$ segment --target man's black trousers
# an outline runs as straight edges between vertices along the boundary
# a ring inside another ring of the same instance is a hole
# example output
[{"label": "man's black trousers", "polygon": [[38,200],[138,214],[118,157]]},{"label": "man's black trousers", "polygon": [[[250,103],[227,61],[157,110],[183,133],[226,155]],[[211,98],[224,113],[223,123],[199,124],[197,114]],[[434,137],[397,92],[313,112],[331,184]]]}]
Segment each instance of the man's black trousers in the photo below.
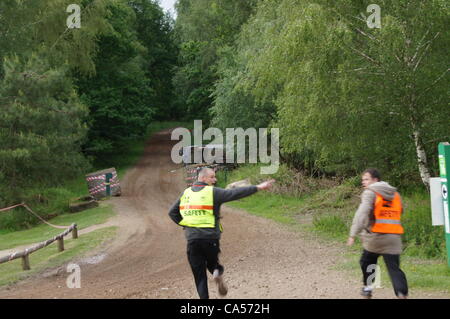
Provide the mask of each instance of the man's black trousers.
[{"label": "man's black trousers", "polygon": [[209,298],[206,269],[212,274],[215,269],[219,269],[219,274],[223,274],[224,268],[219,262],[218,256],[220,252],[219,239],[198,239],[189,241],[187,247],[187,255],[194,277],[196,286],[200,299],[207,299]]},{"label": "man's black trousers", "polygon": [[363,275],[363,281],[364,285],[368,285],[372,284],[368,281],[370,275],[374,274],[374,267],[368,267],[371,265],[376,265],[379,255],[383,256],[394,290],[396,296],[400,294],[407,296],[408,294],[408,288],[407,281],[406,277],[404,273],[400,268],[400,255],[388,254],[381,254],[370,252],[364,249],[360,260],[360,264]]}]

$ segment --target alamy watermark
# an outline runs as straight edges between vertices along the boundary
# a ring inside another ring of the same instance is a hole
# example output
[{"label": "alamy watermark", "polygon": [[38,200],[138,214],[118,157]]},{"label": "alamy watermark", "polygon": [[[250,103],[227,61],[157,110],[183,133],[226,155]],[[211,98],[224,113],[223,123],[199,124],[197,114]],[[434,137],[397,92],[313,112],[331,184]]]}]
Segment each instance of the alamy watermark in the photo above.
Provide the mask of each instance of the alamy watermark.
[{"label": "alamy watermark", "polygon": [[366,285],[372,288],[381,288],[381,269],[379,265],[375,264],[372,264],[368,266],[366,272],[368,273],[372,273],[368,276],[367,280]]},{"label": "alamy watermark", "polygon": [[81,9],[79,5],[75,4],[71,4],[67,7],[66,11],[67,13],[71,13],[73,14],[69,15],[66,21],[67,28],[72,29],[77,28],[77,29],[81,28]]},{"label": "alamy watermark", "polygon": [[375,4],[371,4],[366,8],[367,13],[372,13],[367,17],[362,13],[361,12],[362,17],[366,20],[367,26],[372,29],[375,28],[381,28],[381,9],[379,5]]},{"label": "alamy watermark", "polygon": [[71,273],[68,277],[66,281],[66,283],[67,287],[72,289],[75,288],[81,288],[81,269],[79,265],[71,263],[67,265],[67,273]]},{"label": "alamy watermark", "polygon": [[[194,120],[193,141],[191,131],[185,128],[176,128],[172,133],[171,140],[182,140],[173,146],[171,153],[172,161],[177,164],[184,162],[200,164],[200,163],[215,164],[225,163],[230,164],[247,162],[246,156],[248,153],[248,163],[261,163],[270,165],[260,168],[261,174],[273,174],[277,172],[279,168],[279,128],[270,128],[270,143],[267,142],[269,137],[267,128],[248,128],[245,130],[242,128],[226,128],[225,134],[219,128],[208,128],[203,132],[201,120]],[[204,140],[211,141],[199,152],[195,152],[192,160],[190,151],[183,159],[181,152],[184,146],[190,145],[203,146]],[[224,136],[226,142],[224,145]]]}]

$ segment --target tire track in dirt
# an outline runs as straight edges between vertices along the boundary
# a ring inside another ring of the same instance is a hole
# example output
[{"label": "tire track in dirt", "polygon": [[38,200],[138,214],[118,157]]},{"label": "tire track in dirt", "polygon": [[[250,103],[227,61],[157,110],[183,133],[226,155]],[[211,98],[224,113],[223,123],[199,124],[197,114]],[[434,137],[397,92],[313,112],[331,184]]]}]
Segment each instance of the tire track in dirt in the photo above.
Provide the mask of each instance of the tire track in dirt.
[{"label": "tire track in dirt", "polygon": [[[85,257],[70,261],[81,264],[81,289],[69,289],[66,285],[66,265],[40,273],[18,283],[0,289],[0,298],[198,298],[186,254],[186,243],[182,230],[169,219],[168,210],[184,189],[182,170],[170,171],[179,167],[170,160],[171,147],[175,144],[170,139],[170,129],[154,135],[147,144],[143,156],[121,181],[122,196],[110,200],[118,214],[109,223],[119,226],[117,237],[90,254],[93,258],[100,256],[97,263],[87,263]],[[351,278],[342,271],[334,269],[336,265],[344,260],[344,248],[334,246],[310,235],[291,231],[287,227],[265,219],[250,215],[243,211],[222,207],[224,232],[221,243],[221,260],[225,267],[229,291],[228,298],[359,298],[360,278]],[[376,290],[376,298],[393,298],[393,293],[386,274],[383,279],[385,288]],[[449,298],[446,294],[421,292],[412,290],[411,297],[428,298]],[[218,298],[213,282],[210,279],[210,298]]]}]

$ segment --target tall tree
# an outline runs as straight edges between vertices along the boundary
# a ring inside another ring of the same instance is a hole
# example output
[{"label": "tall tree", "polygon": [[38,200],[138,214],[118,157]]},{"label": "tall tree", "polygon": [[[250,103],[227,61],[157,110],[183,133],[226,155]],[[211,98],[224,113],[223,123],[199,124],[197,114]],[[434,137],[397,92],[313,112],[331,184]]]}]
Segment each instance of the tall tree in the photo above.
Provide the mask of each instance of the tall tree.
[{"label": "tall tree", "polygon": [[75,69],[85,73],[91,73],[95,72],[93,61],[96,50],[96,40],[99,35],[107,30],[108,26],[106,15],[105,0],[84,0],[80,5],[81,28],[67,28],[67,20],[70,14],[66,10],[73,1],[69,0],[30,0],[25,2],[13,0],[5,0],[0,2],[0,57],[2,58],[11,54],[21,57],[27,57],[33,52],[44,51],[49,60],[51,66],[56,66],[67,62],[71,69]]},{"label": "tall tree", "polygon": [[5,0],[0,3],[0,57],[2,64],[0,71],[0,200],[3,205],[20,200],[26,195],[26,189],[35,186],[53,185],[73,176],[89,166],[80,149],[87,131],[85,123],[87,108],[80,102],[71,77],[73,69],[87,74],[95,72],[92,60],[95,53],[97,36],[107,28],[104,4],[103,0],[83,1],[82,8],[83,27],[79,29],[69,29],[66,22],[69,14],[65,11],[72,1],[54,0],[37,0],[23,1]]},{"label": "tall tree", "polygon": [[447,52],[450,44],[449,35],[445,30],[449,15],[448,6],[441,0],[397,2],[382,1],[378,3],[382,10],[381,28],[370,29],[361,14],[366,12],[367,4],[356,0],[350,0],[337,2],[321,0],[290,0],[276,1],[268,0],[261,2],[254,16],[245,27],[240,37],[246,44],[240,49],[248,52],[245,64],[245,74],[235,86],[243,88],[257,100],[273,100],[277,108],[277,120],[272,124],[280,127],[283,152],[298,155],[301,160],[325,171],[346,174],[354,174],[367,166],[377,166],[385,170],[392,179],[411,181],[412,176],[420,176],[420,180],[427,186],[429,176],[434,169],[435,142],[449,135],[446,120],[450,116],[447,102],[448,88],[445,83],[449,78]]},{"label": "tall tree", "polygon": [[174,22],[172,18],[166,13],[164,13],[162,9],[155,0],[135,0],[127,2],[134,10],[136,17],[136,25],[137,37],[139,41],[146,49],[144,56],[146,76],[150,79],[150,85],[154,92],[155,96],[152,104],[155,109],[155,119],[160,120],[170,120],[177,116],[176,112],[173,108],[174,90],[172,83],[172,78],[174,74],[174,67],[177,63],[178,49],[175,44],[173,32]]},{"label": "tall tree", "polygon": [[89,106],[90,112],[88,142],[85,147],[85,152],[90,155],[99,156],[106,153],[110,153],[125,140],[143,135],[152,117],[154,111],[152,104],[155,97],[154,91],[150,86],[150,81],[146,76],[144,68],[146,49],[138,40],[136,29],[136,17],[132,8],[123,0],[110,1],[107,7],[110,13],[109,20],[111,27],[110,31],[100,36],[98,44],[98,52],[94,60],[96,71],[94,76],[80,76],[77,83],[81,97],[85,104]]},{"label": "tall tree", "polygon": [[217,64],[220,58],[220,53],[222,49],[233,44],[239,33],[242,26],[252,14],[256,4],[257,0],[179,0],[176,5],[177,15],[175,30],[180,47],[179,67],[174,77],[174,84],[177,96],[176,109],[183,111],[190,118],[199,118],[210,121],[210,108],[213,102],[212,94],[214,89],[214,83],[218,79]]},{"label": "tall tree", "polygon": [[43,185],[56,184],[81,172],[88,164],[81,153],[81,145],[87,130],[84,120],[87,115],[87,108],[80,103],[68,73],[68,67],[55,69],[49,68],[46,59],[34,54],[24,63],[17,57],[6,59],[4,64],[5,75],[3,80],[0,84],[0,98],[2,111],[0,113],[0,180],[2,199],[3,204],[12,200],[17,200],[22,194],[22,190],[32,185]]}]

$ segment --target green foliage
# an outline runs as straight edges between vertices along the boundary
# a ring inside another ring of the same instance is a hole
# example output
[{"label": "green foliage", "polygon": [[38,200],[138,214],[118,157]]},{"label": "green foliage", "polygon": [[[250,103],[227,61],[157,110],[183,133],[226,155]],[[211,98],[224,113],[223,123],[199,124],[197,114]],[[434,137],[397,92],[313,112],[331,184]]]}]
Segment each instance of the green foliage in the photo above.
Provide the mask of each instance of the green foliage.
[{"label": "green foliage", "polygon": [[[350,0],[336,2],[323,0],[268,0],[259,2],[255,12],[245,24],[232,47],[224,51],[219,69],[220,79],[216,83],[212,113],[214,125],[224,124],[263,125],[269,122],[271,126],[280,128],[283,159],[297,167],[307,169],[315,175],[319,172],[331,175],[352,176],[369,166],[379,167],[388,178],[400,185],[422,182],[427,183],[426,173],[433,175],[437,173],[436,143],[447,138],[450,109],[447,101],[449,76],[447,59],[450,37],[446,27],[449,16],[449,8],[442,0],[401,2],[383,1],[377,3],[382,9],[382,29],[369,29],[359,13],[366,13],[367,4],[360,1]],[[419,162],[417,153],[425,154]]]},{"label": "green foliage", "polygon": [[210,110],[213,100],[211,95],[214,90],[214,84],[220,75],[217,71],[218,62],[220,59],[221,51],[234,43],[236,37],[239,33],[241,27],[252,13],[257,1],[253,0],[249,1],[233,0],[179,0],[176,6],[178,15],[175,26],[175,31],[180,48],[179,63],[173,80],[176,96],[175,109],[189,119],[199,118],[207,121],[211,119]]},{"label": "green foliage", "polygon": [[[172,36],[172,22],[155,1],[85,0],[81,2],[81,29],[68,29],[66,23],[69,14],[66,9],[72,0],[42,0],[18,1],[9,0],[0,2],[0,57],[2,64],[0,71],[0,172],[0,206],[31,198],[27,192],[37,187],[49,188],[90,169],[89,161],[95,156],[111,155],[115,148],[121,148],[127,141],[143,136],[155,113],[162,117],[171,104],[171,70],[176,56]],[[28,223],[21,220],[20,225]]]},{"label": "green foliage", "polygon": [[174,101],[174,89],[172,83],[172,79],[174,75],[174,66],[176,65],[178,56],[178,48],[175,44],[173,32],[173,27],[174,21],[163,12],[156,1],[140,0],[136,0],[127,2],[134,10],[136,17],[136,27],[137,37],[140,43],[147,49],[143,55],[144,61],[144,69],[154,96],[151,102],[152,106],[155,110],[155,120],[173,120],[180,116],[176,111],[173,105]]},{"label": "green foliage", "polygon": [[338,239],[343,239],[347,237],[348,229],[346,223],[339,216],[331,215],[326,215],[319,218],[315,218],[313,222],[314,227],[317,231],[326,233]]},{"label": "green foliage", "polygon": [[208,108],[212,102],[210,96],[214,80],[214,76],[209,65],[205,64],[202,58],[206,55],[207,45],[205,42],[187,41],[180,45],[179,66],[176,70],[173,80],[175,99],[174,106],[181,118],[186,120],[201,119],[208,120]]},{"label": "green foliage", "polygon": [[108,20],[111,26],[111,30],[100,37],[98,43],[98,52],[95,58],[96,75],[92,77],[86,76],[80,76],[77,83],[84,103],[90,107],[90,128],[87,143],[84,150],[87,154],[97,156],[108,156],[116,149],[128,141],[144,135],[146,128],[154,117],[165,118],[166,109],[170,110],[171,100],[171,69],[175,59],[172,43],[170,39],[171,27],[168,18],[163,13],[161,8],[154,1],[134,1],[130,2],[118,0],[108,4],[107,8],[110,13]]},{"label": "green foliage", "polygon": [[86,118],[89,110],[80,100],[72,76],[73,70],[87,75],[94,73],[93,57],[95,53],[97,36],[107,29],[106,14],[103,0],[84,1],[81,5],[83,14],[83,29],[68,29],[66,25],[67,14],[65,9],[73,1],[63,0],[43,0],[20,1],[7,0],[0,3],[0,104],[0,207],[31,198],[26,194],[29,189],[56,185],[67,178],[71,178],[89,168],[89,164],[80,151],[87,132]]},{"label": "green foliage", "polygon": [[56,69],[50,68],[46,60],[37,55],[33,55],[29,58],[22,60],[16,57],[5,60],[5,75],[0,84],[0,99],[3,110],[0,114],[0,164],[2,173],[0,177],[1,197],[0,202],[2,206],[10,203],[14,200],[20,200],[21,190],[27,188],[31,184],[46,184],[57,183],[67,177],[73,177],[89,166],[81,153],[81,147],[87,128],[83,121],[87,114],[87,109],[79,100],[70,78],[67,75],[67,66]]},{"label": "green foliage", "polygon": [[117,141],[142,135],[151,118],[153,111],[149,102],[152,96],[151,91],[148,87],[149,82],[143,70],[144,62],[141,55],[145,50],[137,40],[137,35],[134,27],[135,17],[133,10],[122,1],[115,1],[109,4],[111,31],[99,38],[99,50],[95,60],[97,74],[93,77],[82,77],[77,83],[84,103],[90,107],[90,122],[89,139],[85,149],[88,154],[111,153],[117,145]]},{"label": "green foliage", "polygon": [[275,109],[273,103],[268,102],[258,103],[252,95],[237,87],[245,76],[245,64],[239,60],[239,54],[240,50],[230,47],[226,47],[221,50],[220,59],[218,63],[217,71],[219,78],[215,85],[214,91],[212,95],[214,99],[213,105],[210,110],[213,119],[211,125],[224,130],[227,128],[238,127],[249,128],[247,127],[264,128],[268,127]]},{"label": "green foliage", "polygon": [[[3,58],[12,54],[22,57],[29,56],[31,52],[45,52],[52,67],[59,66],[62,62],[84,73],[95,73],[93,59],[96,49],[96,39],[98,35],[107,30],[108,24],[106,20],[105,0],[85,0],[80,3],[82,14],[82,29],[68,29],[66,23],[68,15],[66,8],[74,2],[70,0],[32,0],[26,1],[6,0],[0,2],[0,57],[3,63]],[[0,78],[2,74],[0,70]]]},{"label": "green foliage", "polygon": [[[46,220],[62,213],[68,211],[68,206],[69,200],[78,196],[85,195],[84,193],[78,194],[67,188],[57,187],[44,188],[40,187],[39,188],[27,189],[26,195],[25,195],[20,199],[28,204],[35,213]],[[14,231],[31,227],[42,222],[23,207],[17,207],[0,215],[0,229],[3,230]]]},{"label": "green foliage", "polygon": [[432,226],[431,213],[431,207],[429,195],[423,191],[419,191],[407,196],[403,199],[405,203],[405,213],[402,218],[402,223],[405,229],[404,240],[407,244],[406,249],[406,254],[413,256],[417,256],[429,258],[433,258],[438,257],[445,258],[446,255],[445,240],[444,236],[445,232],[443,226]]}]

